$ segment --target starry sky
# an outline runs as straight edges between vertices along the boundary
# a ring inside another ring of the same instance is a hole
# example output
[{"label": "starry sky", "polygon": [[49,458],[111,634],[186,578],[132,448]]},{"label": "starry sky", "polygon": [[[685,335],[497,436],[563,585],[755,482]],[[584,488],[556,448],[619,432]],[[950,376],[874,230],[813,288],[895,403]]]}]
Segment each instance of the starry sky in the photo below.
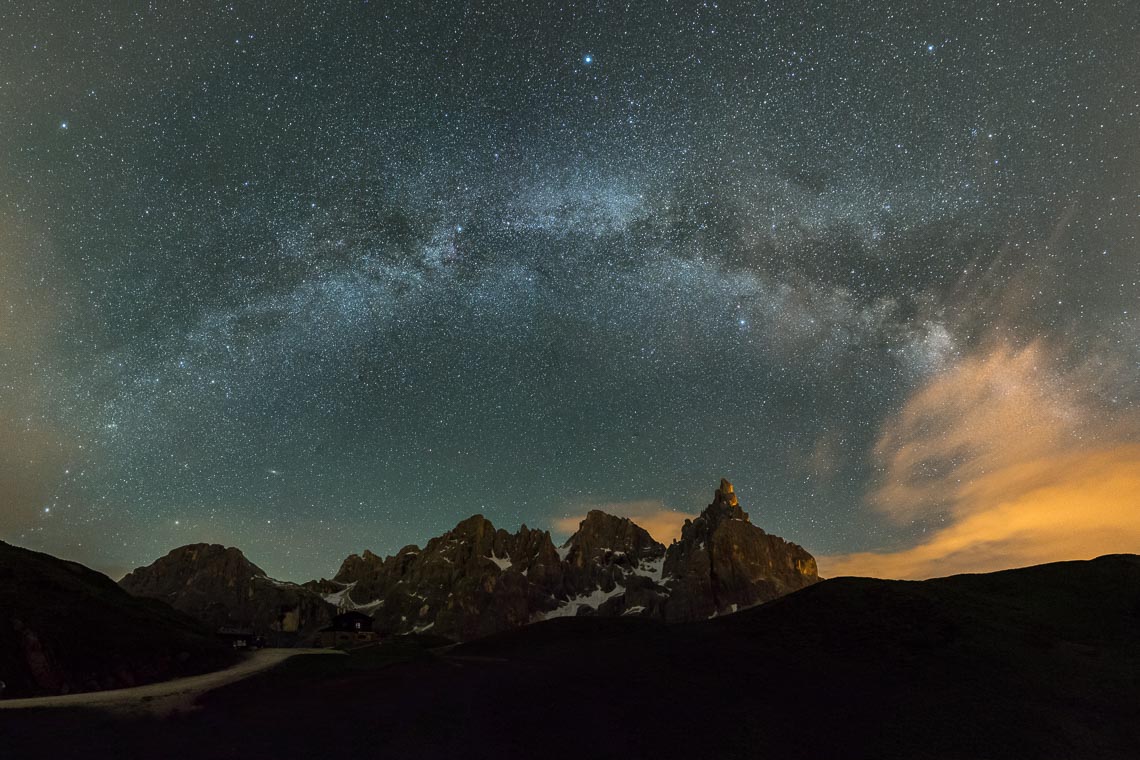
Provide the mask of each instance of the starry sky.
[{"label": "starry sky", "polygon": [[347,553],[420,544],[477,511],[512,531],[523,523],[565,535],[590,507],[632,516],[665,539],[728,476],[754,522],[815,552],[824,572],[919,577],[1140,549],[1140,17],[1132,0],[1019,0],[1015,2],[380,2],[13,2],[0,10],[0,538],[121,574],[187,542],[235,544],[272,575],[298,581],[332,574]]}]

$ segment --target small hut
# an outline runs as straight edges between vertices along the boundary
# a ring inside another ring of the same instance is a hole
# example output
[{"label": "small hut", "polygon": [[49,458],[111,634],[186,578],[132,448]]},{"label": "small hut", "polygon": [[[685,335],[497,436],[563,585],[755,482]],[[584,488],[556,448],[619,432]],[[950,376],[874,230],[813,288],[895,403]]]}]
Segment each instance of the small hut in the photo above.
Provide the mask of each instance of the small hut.
[{"label": "small hut", "polygon": [[335,616],[330,625],[320,630],[318,634],[318,647],[331,647],[352,646],[377,641],[379,637],[373,629],[373,619],[366,614],[356,611],[350,611]]},{"label": "small hut", "polygon": [[218,629],[217,634],[220,638],[228,642],[236,649],[250,649],[259,648],[265,646],[265,642],[263,638],[255,634],[253,630],[244,628],[234,627],[222,627]]}]

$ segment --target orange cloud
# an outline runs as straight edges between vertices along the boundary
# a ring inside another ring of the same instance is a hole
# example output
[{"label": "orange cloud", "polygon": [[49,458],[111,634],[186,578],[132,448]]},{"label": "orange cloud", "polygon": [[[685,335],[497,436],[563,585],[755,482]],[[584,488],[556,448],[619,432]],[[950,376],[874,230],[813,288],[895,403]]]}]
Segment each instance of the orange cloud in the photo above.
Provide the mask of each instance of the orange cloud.
[{"label": "orange cloud", "polygon": [[[596,509],[616,516],[629,518],[636,524],[645,529],[656,541],[667,544],[680,537],[681,529],[686,519],[694,519],[696,515],[679,512],[666,508],[662,502],[654,500],[644,500],[594,505],[590,505],[586,510]],[[585,512],[572,516],[556,519],[552,527],[555,533],[569,535],[577,531],[581,522],[586,516]]]},{"label": "orange cloud", "polygon": [[968,358],[918,391],[883,431],[873,453],[883,473],[881,484],[870,494],[870,504],[898,523],[917,521],[940,525],[914,547],[893,552],[868,552],[821,558],[820,563],[824,575],[867,575],[898,578],[923,578],[962,572],[981,572],[1058,560],[1087,558],[1108,553],[1140,550],[1140,444],[1136,443],[1137,419],[1107,416],[1096,402],[1097,384],[1103,376],[1087,366],[1062,370],[1040,342],[1019,350],[1000,344],[981,356]]}]

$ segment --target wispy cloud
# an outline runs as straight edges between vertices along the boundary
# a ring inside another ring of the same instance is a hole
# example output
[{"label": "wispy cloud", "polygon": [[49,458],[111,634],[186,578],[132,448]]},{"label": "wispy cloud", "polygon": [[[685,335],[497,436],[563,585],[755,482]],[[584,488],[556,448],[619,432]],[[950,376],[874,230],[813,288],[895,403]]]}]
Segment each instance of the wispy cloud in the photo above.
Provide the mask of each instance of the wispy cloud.
[{"label": "wispy cloud", "polygon": [[1079,366],[1065,366],[1043,343],[1018,349],[1002,343],[965,359],[921,388],[885,427],[873,452],[883,477],[870,496],[871,505],[898,523],[919,522],[928,526],[925,538],[913,547],[897,551],[860,553],[822,558],[821,567],[824,574],[919,578],[974,571],[985,571],[1057,560],[1084,558],[1112,552],[1136,551],[1140,544],[1140,442],[1135,441],[1136,421],[1111,412],[1111,393],[1103,387],[1115,377],[1111,369],[1091,361]]}]

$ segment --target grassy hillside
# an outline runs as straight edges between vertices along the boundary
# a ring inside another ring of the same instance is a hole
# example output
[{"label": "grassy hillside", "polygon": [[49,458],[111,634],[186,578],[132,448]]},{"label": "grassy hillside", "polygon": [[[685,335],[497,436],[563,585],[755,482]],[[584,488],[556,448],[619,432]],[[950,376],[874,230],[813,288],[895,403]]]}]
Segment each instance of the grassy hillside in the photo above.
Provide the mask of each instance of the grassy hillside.
[{"label": "grassy hillside", "polygon": [[217,641],[215,636],[188,617],[157,601],[133,597],[105,576],[83,566],[0,542],[0,679],[6,683],[4,697],[83,691],[144,683],[220,667],[234,660],[233,652]]}]

